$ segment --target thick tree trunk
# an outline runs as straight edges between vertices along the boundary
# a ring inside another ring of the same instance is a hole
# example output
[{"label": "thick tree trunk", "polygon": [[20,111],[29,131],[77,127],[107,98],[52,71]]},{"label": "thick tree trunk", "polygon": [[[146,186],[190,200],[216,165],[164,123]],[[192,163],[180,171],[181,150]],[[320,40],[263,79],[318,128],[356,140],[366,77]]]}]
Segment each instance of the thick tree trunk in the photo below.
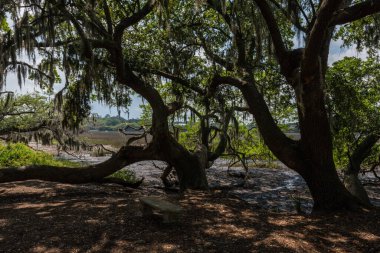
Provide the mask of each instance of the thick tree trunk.
[{"label": "thick tree trunk", "polygon": [[[300,142],[293,141],[286,137],[276,125],[262,96],[258,91],[254,84],[248,80],[248,84],[240,88],[250,108],[254,115],[260,131],[266,144],[279,160],[283,162],[290,168],[298,172],[305,180],[311,192],[314,202],[314,212],[327,211],[325,212],[342,209],[352,209],[359,206],[359,201],[349,193],[340,180],[336,171],[332,154],[332,146],[331,135],[328,122],[327,115],[324,105],[324,97],[321,83],[316,89],[308,83],[306,89],[298,89],[297,99],[299,112],[301,135],[302,137]],[[316,81],[312,77],[309,81]]]},{"label": "thick tree trunk", "polygon": [[305,178],[315,202],[314,211],[328,211],[342,209],[354,209],[360,205],[360,201],[351,194],[348,191],[340,180],[336,170],[333,155],[333,151],[332,136],[325,103],[324,85],[322,69],[318,72],[314,72],[310,75],[302,75],[296,91],[297,95],[297,103],[301,135],[300,146],[303,160],[305,161],[306,167],[300,168],[298,172]]},{"label": "thick tree trunk", "polygon": [[162,98],[157,90],[150,86],[137,76],[130,70],[128,70],[123,73],[122,69],[118,68],[120,81],[125,83],[148,101],[151,106],[153,111],[152,120],[152,131],[153,139],[151,145],[152,149],[157,157],[157,160],[162,160],[172,165],[176,170],[180,185],[180,190],[183,191],[186,189],[197,189],[202,190],[209,189],[205,172],[205,168],[199,160],[198,156],[190,152],[175,140],[170,134],[168,123],[168,117],[170,113]]},{"label": "thick tree trunk", "polygon": [[[339,178],[335,169],[332,152],[332,140],[324,100],[324,78],[327,67],[328,55],[333,26],[331,22],[335,13],[342,5],[351,2],[341,0],[321,2],[315,17],[309,26],[306,35],[306,46],[304,50],[293,50],[291,53],[287,50],[281,34],[278,22],[272,12],[269,4],[265,1],[255,1],[265,20],[272,39],[276,55],[283,74],[295,90],[297,102],[301,132],[301,139],[299,143],[293,143],[284,136],[273,121],[266,104],[254,85],[244,85],[241,89],[254,115],[265,142],[274,154],[289,167],[300,173],[307,182],[315,202],[314,211],[327,211],[341,209],[350,209],[359,205],[359,201],[346,190]],[[301,57],[293,57],[293,52],[297,52],[295,56],[299,56],[298,52],[302,52]]]},{"label": "thick tree trunk", "polygon": [[301,175],[305,180],[308,186],[314,201],[313,212],[327,212],[339,210],[353,210],[359,208],[359,203],[357,199],[349,193],[340,180],[334,167],[320,167],[318,166],[314,167],[311,165],[300,172]]},{"label": "thick tree trunk", "polygon": [[205,171],[206,166],[199,160],[197,156],[192,155],[192,157],[188,157],[184,159],[179,160],[176,164],[175,170],[176,169],[180,185],[180,190],[183,191],[187,189],[204,190],[208,190],[208,184]]},{"label": "thick tree trunk", "polygon": [[165,141],[161,141],[159,146],[156,144],[151,144],[145,149],[141,147],[129,146],[121,148],[116,154],[106,161],[102,163],[85,167],[66,167],[44,166],[30,166],[19,168],[4,168],[0,170],[0,183],[16,181],[22,181],[35,179],[39,180],[65,183],[76,184],[95,182],[110,182],[104,179],[106,177],[130,164],[140,161],[151,160],[163,160],[174,166],[176,170],[180,184],[181,192],[187,189],[208,190],[208,185],[205,170],[207,163],[207,151],[204,146],[194,153],[190,153],[179,144],[170,136]]},{"label": "thick tree trunk", "polygon": [[168,164],[161,176],[162,177],[160,177],[165,187],[167,187],[167,188],[172,186],[173,185],[168,178],[173,169],[173,166],[169,164]]},{"label": "thick tree trunk", "polygon": [[365,205],[370,206],[371,204],[367,193],[360,181],[358,175],[361,169],[361,165],[366,158],[367,158],[370,153],[372,148],[376,144],[380,137],[378,133],[372,133],[362,140],[350,156],[349,163],[345,172],[344,180],[344,184],[347,189],[350,193],[356,197]]},{"label": "thick tree trunk", "polygon": [[358,176],[358,174],[345,174],[344,179],[344,185],[349,192],[358,199],[359,199],[361,203],[367,206],[371,206],[372,205],[370,201],[367,193],[360,180]]},{"label": "thick tree trunk", "polygon": [[207,165],[207,150],[205,146],[201,145],[201,147],[193,153],[186,150],[183,146],[178,143],[169,135],[166,139],[165,143],[161,142],[161,146],[163,144],[165,145],[160,149],[166,152],[162,152],[162,158],[174,167],[177,173],[178,178],[180,186],[180,190],[183,191],[187,189],[204,190],[208,190],[208,184],[206,176],[205,169]]}]

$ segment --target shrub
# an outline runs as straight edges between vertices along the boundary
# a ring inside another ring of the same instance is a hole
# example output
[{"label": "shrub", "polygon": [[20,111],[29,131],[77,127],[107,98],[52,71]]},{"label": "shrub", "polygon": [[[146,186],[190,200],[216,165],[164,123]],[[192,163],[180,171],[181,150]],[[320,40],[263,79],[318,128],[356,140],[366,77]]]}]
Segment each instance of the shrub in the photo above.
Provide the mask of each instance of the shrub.
[{"label": "shrub", "polygon": [[133,183],[137,182],[138,180],[136,176],[135,172],[123,169],[116,172],[109,176],[109,178],[117,178],[122,180],[126,182]]},{"label": "shrub", "polygon": [[24,144],[20,143],[14,143],[16,144],[0,145],[0,167],[18,167],[30,165],[44,165],[57,166],[76,167],[80,165],[73,162],[62,160],[55,159],[53,155],[40,151],[34,150]]}]

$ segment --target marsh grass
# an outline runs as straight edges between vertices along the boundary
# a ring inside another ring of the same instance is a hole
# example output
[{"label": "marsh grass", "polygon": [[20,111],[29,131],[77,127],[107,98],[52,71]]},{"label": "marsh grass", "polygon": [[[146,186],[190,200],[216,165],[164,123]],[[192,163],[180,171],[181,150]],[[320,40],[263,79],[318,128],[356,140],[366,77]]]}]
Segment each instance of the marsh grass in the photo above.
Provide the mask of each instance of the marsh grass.
[{"label": "marsh grass", "polygon": [[126,144],[127,140],[126,136],[118,132],[114,131],[107,132],[99,131],[93,131],[89,132],[86,132],[80,135],[80,139],[90,144],[98,144],[109,145],[115,148],[119,148]]}]

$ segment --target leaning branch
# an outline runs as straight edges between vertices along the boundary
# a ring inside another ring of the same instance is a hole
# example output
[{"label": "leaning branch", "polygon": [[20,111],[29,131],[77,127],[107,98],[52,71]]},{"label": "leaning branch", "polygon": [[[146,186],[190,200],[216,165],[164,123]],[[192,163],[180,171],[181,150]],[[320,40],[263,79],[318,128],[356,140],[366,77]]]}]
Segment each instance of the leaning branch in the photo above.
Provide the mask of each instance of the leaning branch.
[{"label": "leaning branch", "polygon": [[205,91],[199,87],[191,84],[191,82],[182,78],[179,76],[178,76],[164,71],[151,69],[146,71],[149,72],[155,75],[157,75],[173,81],[200,94],[205,94]]},{"label": "leaning branch", "polygon": [[302,64],[302,72],[303,76],[309,76],[319,72],[318,63],[319,55],[327,37],[327,32],[335,11],[341,6],[342,0],[326,0],[322,2],[322,3],[308,38],[304,53]]},{"label": "leaning branch", "polygon": [[371,151],[373,147],[378,141],[380,138],[380,133],[372,133],[367,136],[359,143],[349,158],[349,171],[347,172],[351,173],[358,174],[360,169],[360,166],[365,159],[367,158]]},{"label": "leaning branch", "polygon": [[149,0],[141,10],[137,12],[132,15],[121,20],[116,26],[114,30],[114,36],[115,41],[120,41],[122,37],[124,30],[129,27],[135,24],[136,24],[150,13],[153,9],[156,4],[156,0]]},{"label": "leaning branch", "polygon": [[276,55],[281,65],[286,64],[282,62],[287,59],[287,50],[284,43],[280,30],[280,29],[274,16],[271,8],[268,4],[266,0],[254,0],[256,4],[259,8],[261,13],[264,18],[269,30],[275,50]]},{"label": "leaning branch", "polygon": [[231,71],[234,69],[234,64],[231,62],[213,52],[207,45],[205,38],[200,34],[198,33],[197,35],[200,40],[200,45],[203,49],[208,57],[212,60],[226,69],[226,70]]},{"label": "leaning branch", "polygon": [[51,80],[55,78],[47,74],[43,71],[38,68],[35,67],[27,63],[19,61],[16,61],[15,64],[24,66],[32,70],[37,72],[42,75]]},{"label": "leaning branch", "polygon": [[370,1],[366,1],[349,7],[347,7],[337,11],[334,15],[332,21],[331,20],[330,26],[341,25],[352,22],[373,14],[380,12],[380,2],[379,0],[375,1],[371,0]]},{"label": "leaning branch", "polygon": [[[295,18],[297,19],[293,19],[292,15],[286,10],[282,7],[280,3],[275,0],[269,0],[275,7],[281,11],[281,12],[294,26],[301,31],[306,33],[307,31],[307,29],[301,25],[301,22],[300,22],[298,17]],[[310,22],[306,14],[301,6],[300,6],[298,2],[297,3],[298,6],[297,6],[302,13],[305,20],[309,25],[310,23]]]},{"label": "leaning branch", "polygon": [[46,122],[43,122],[35,126],[27,128],[21,128],[14,126],[9,127],[1,129],[0,130],[0,135],[6,135],[12,133],[24,133],[37,131],[47,126]]},{"label": "leaning branch", "polygon": [[298,172],[303,169],[303,161],[299,159],[299,143],[291,139],[285,135],[275,122],[271,114],[262,94],[258,90],[252,80],[245,81],[232,77],[215,76],[213,80],[209,91],[210,95],[214,93],[219,85],[228,84],[237,87],[242,93],[251,111],[254,116],[261,134],[262,134],[265,143],[279,159],[283,161],[288,167],[296,168]]}]

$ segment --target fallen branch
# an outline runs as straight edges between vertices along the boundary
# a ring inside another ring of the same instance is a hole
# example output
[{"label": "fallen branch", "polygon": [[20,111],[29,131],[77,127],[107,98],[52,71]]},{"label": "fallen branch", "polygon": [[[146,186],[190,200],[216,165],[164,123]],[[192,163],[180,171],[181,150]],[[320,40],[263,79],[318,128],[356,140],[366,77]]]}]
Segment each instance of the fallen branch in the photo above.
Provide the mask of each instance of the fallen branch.
[{"label": "fallen branch", "polygon": [[40,165],[36,165],[18,168],[6,168],[0,169],[0,183],[16,181],[22,181],[34,179],[47,181],[76,184],[95,182],[101,182],[106,177],[123,168],[128,165],[139,161],[155,159],[154,153],[150,148],[144,149],[140,147],[124,146],[116,154],[106,161],[99,164],[87,166],[88,167],[63,167]]}]

